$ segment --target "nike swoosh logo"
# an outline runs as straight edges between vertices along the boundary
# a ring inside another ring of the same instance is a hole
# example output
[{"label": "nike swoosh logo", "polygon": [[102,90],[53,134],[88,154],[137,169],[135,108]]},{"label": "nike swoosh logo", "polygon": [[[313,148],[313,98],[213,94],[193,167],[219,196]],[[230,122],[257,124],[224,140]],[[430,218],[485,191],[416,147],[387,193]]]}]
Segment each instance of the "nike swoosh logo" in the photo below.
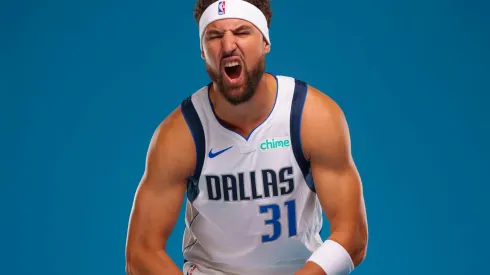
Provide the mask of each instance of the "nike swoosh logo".
[{"label": "nike swoosh logo", "polygon": [[210,158],[214,158],[223,153],[232,148],[234,146],[230,146],[230,147],[223,149],[219,151],[213,153],[211,148],[210,152],[209,150],[208,157]]}]

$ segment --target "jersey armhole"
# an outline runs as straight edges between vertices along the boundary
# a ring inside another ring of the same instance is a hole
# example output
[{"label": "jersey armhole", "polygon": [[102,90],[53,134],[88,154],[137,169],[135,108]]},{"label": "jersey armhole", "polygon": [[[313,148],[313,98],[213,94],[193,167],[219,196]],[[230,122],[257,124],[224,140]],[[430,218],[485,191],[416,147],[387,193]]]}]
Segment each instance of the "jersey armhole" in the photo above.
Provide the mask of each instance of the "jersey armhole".
[{"label": "jersey armhole", "polygon": [[291,143],[294,156],[299,166],[307,184],[311,191],[316,192],[314,184],[312,179],[310,166],[310,162],[306,158],[304,154],[301,142],[301,126],[303,110],[306,98],[308,91],[308,86],[306,82],[299,80],[295,79],[295,84],[293,97],[291,107],[290,117],[290,121]]},{"label": "jersey armhole", "polygon": [[180,107],[185,120],[188,126],[193,138],[196,150],[196,166],[193,175],[189,177],[187,187],[187,197],[191,203],[196,199],[199,194],[198,182],[200,177],[204,162],[205,156],[205,136],[203,126],[200,119],[198,114],[192,101],[192,95],[187,98],[183,100]]}]

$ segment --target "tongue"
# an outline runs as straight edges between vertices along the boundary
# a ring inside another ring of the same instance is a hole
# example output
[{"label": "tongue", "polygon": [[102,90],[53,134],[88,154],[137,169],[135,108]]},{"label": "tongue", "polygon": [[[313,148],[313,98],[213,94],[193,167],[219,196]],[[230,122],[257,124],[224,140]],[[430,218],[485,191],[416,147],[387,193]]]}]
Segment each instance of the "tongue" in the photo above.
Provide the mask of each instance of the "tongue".
[{"label": "tongue", "polygon": [[241,73],[241,65],[237,65],[237,66],[230,67],[226,67],[225,69],[225,73],[232,79],[236,79],[236,78],[240,77]]}]

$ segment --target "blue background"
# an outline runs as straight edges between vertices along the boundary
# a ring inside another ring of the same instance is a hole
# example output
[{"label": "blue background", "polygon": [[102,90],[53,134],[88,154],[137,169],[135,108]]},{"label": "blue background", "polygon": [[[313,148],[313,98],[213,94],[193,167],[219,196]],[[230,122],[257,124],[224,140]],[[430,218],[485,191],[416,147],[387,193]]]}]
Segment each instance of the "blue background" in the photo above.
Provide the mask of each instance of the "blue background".
[{"label": "blue background", "polygon": [[[128,218],[134,193],[143,171],[146,151],[152,132],[162,119],[188,95],[208,82],[199,51],[197,29],[192,13],[194,1],[115,1],[103,0],[39,1],[25,0],[0,3],[0,47],[1,181],[2,209],[0,251],[0,274],[124,275],[124,252]],[[367,259],[353,274],[483,274],[489,246],[488,183],[490,126],[488,109],[490,68],[489,1],[435,0],[310,1],[274,0],[273,4],[272,51],[267,58],[267,70],[299,78],[327,93],[344,109],[351,128],[354,156],[363,179],[369,221],[370,239]],[[168,252],[178,264],[182,264],[181,239],[184,224],[181,216],[168,244]]]}]

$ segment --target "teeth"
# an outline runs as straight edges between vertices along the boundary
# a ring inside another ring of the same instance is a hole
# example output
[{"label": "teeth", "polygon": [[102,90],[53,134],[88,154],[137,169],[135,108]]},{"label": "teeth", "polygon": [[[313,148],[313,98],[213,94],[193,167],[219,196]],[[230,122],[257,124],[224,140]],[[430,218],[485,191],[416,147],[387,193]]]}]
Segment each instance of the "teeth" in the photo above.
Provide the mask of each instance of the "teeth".
[{"label": "teeth", "polygon": [[225,63],[225,67],[231,67],[238,66],[239,64],[239,62],[235,61],[230,61],[232,62],[227,62]]}]

